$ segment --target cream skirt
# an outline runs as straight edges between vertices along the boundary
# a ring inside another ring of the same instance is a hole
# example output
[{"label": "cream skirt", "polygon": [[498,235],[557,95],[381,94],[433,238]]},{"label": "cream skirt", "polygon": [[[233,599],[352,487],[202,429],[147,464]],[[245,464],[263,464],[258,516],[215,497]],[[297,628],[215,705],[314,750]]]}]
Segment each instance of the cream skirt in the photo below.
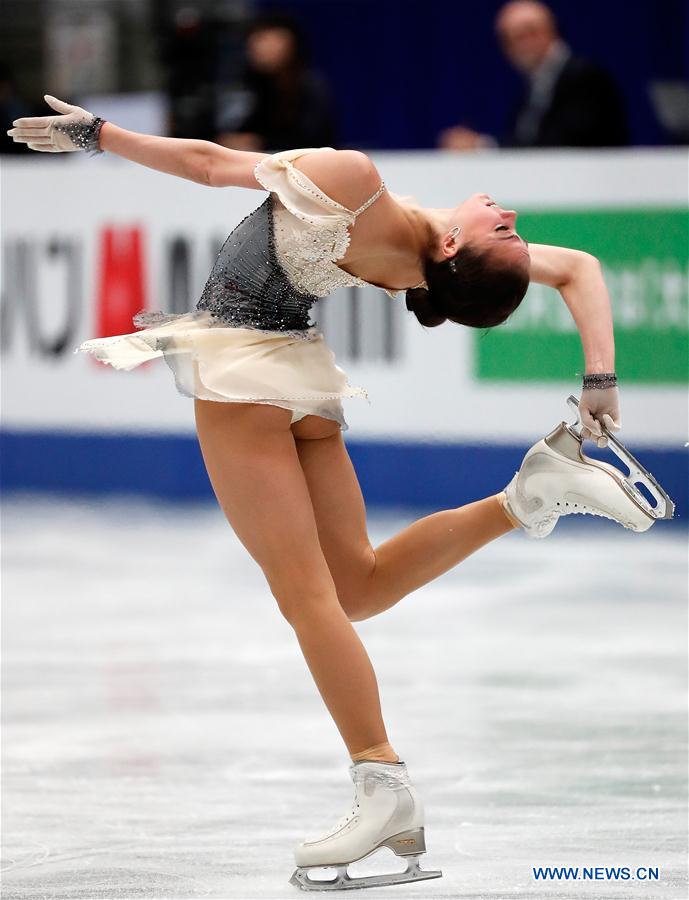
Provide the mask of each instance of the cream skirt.
[{"label": "cream skirt", "polygon": [[[349,385],[344,371],[336,365],[334,354],[315,327],[303,332],[264,331],[251,328],[230,327],[219,324],[204,310],[181,315],[159,316],[160,323],[134,333],[86,340],[74,352],[90,352],[99,360],[117,369],[130,370],[149,360],[164,357],[174,375],[178,391],[185,396],[217,401],[262,403],[293,410],[292,423],[309,414],[336,420],[343,430],[347,429],[341,401],[344,397],[367,396],[363,389]],[[153,320],[156,314],[144,317]]]}]

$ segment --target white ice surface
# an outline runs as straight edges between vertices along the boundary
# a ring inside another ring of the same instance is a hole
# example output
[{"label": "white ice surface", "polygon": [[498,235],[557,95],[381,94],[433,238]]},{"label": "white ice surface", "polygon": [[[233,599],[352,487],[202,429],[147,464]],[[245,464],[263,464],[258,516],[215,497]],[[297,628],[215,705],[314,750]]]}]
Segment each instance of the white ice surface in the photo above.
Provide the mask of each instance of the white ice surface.
[{"label": "white ice surface", "polygon": [[[292,845],[343,815],[351,799],[346,753],[309,676],[290,627],[281,619],[258,571],[215,507],[160,507],[143,503],[12,499],[3,507],[4,689],[4,899],[108,898],[296,898],[299,893],[286,882],[293,869]],[[346,893],[351,898],[674,898],[686,898],[686,762],[687,570],[686,535],[659,525],[643,536],[589,518],[578,529],[563,529],[541,542],[514,533],[490,545],[389,612],[357,626],[377,670],[389,734],[426,801],[428,851],[421,865],[444,870],[442,880]],[[533,881],[531,866],[658,866],[660,881]],[[370,519],[371,538],[378,542],[411,519],[412,515]],[[391,865],[381,852],[374,861],[377,872]]]}]

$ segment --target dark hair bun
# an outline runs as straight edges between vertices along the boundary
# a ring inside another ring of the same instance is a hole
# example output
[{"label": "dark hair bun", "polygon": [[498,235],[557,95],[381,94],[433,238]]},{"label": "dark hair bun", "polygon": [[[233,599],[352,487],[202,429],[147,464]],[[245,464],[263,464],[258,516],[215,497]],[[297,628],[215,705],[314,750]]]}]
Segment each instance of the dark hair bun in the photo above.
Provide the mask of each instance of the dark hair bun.
[{"label": "dark hair bun", "polygon": [[421,288],[415,288],[406,291],[405,299],[407,309],[415,314],[420,324],[429,327],[435,327],[445,322],[448,318],[439,312],[432,302],[431,296],[428,290]]},{"label": "dark hair bun", "polygon": [[481,251],[466,243],[450,264],[447,260],[436,261],[429,257],[424,258],[425,282],[429,290],[417,288],[406,291],[406,305],[422,325],[432,327],[448,321],[476,328],[493,327],[505,321],[519,305],[529,285],[529,268],[526,263],[510,264],[497,258],[489,251]]}]

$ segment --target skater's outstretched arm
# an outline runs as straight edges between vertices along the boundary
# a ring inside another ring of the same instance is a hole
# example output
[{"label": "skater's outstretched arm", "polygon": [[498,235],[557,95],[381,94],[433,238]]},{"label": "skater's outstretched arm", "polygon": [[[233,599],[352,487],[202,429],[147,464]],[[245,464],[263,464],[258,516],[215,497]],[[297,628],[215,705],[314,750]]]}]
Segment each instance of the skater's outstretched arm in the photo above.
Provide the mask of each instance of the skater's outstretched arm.
[{"label": "skater's outstretched arm", "polygon": [[[148,167],[213,187],[239,187],[266,190],[254,177],[254,168],[269,154],[231,149],[208,141],[160,137],[131,132],[107,122],[101,127],[100,149],[112,152]],[[324,150],[306,155],[295,162],[295,167],[300,169],[331,197],[349,208],[357,208],[361,201],[367,199],[380,184],[381,179],[374,165],[364,154],[357,151]]]},{"label": "skater's outstretched arm", "polygon": [[15,142],[27,144],[30,149],[40,152],[66,152],[85,150],[92,152],[107,151],[150,168],[213,187],[218,173],[223,173],[226,183],[241,187],[263,189],[253,176],[253,169],[266,154],[229,150],[209,141],[163,137],[129,131],[110,122],[104,122],[89,111],[46,94],[46,103],[59,114],[16,119],[8,133]]},{"label": "skater's outstretched arm", "polygon": [[253,169],[266,154],[240,151],[224,148],[209,141],[163,137],[132,132],[119,127],[110,122],[105,122],[101,130],[100,149],[111,152],[147,167],[209,186],[214,186],[213,175],[221,160],[233,176],[229,184],[239,187],[262,189],[253,176]]},{"label": "skater's outstretched arm", "polygon": [[595,256],[582,251],[548,245],[530,244],[529,251],[531,259],[530,280],[557,288],[571,313],[581,338],[585,359],[585,373],[614,372],[614,345],[613,322],[609,296],[599,261]]}]

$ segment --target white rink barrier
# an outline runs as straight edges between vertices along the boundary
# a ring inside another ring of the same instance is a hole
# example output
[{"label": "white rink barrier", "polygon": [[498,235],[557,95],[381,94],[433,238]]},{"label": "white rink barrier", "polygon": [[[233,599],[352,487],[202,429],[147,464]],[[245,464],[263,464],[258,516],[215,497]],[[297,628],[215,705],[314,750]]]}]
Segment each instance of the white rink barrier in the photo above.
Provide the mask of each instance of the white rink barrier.
[{"label": "white rink barrier", "polygon": [[[193,436],[192,402],[176,392],[170,371],[161,359],[131,372],[117,372],[74,350],[87,337],[134,330],[130,316],[142,308],[179,312],[194,308],[219,246],[232,228],[263,199],[262,192],[228,188],[212,190],[105,156],[93,159],[3,160],[2,313],[3,434],[15,450],[32,442],[74,437],[188,439]],[[530,241],[578,246],[601,257],[613,299],[625,442],[662,453],[675,473],[681,468],[687,436],[687,152],[681,148],[600,152],[490,152],[467,156],[430,153],[373,155],[390,190],[431,206],[453,206],[475,191],[488,191],[502,205],[520,212],[519,231]],[[354,398],[346,403],[349,443],[393,448],[421,446],[436,454],[442,447],[523,448],[567,416],[565,397],[578,392],[583,361],[571,316],[555,291],[534,285],[509,324],[485,333],[449,324],[424,330],[405,308],[403,294],[394,301],[375,289],[339,292],[316,306],[317,319],[351,383],[365,387],[372,403]],[[28,474],[14,476],[12,466],[3,478],[6,487],[41,485]],[[78,490],[78,477],[64,483]]]}]

